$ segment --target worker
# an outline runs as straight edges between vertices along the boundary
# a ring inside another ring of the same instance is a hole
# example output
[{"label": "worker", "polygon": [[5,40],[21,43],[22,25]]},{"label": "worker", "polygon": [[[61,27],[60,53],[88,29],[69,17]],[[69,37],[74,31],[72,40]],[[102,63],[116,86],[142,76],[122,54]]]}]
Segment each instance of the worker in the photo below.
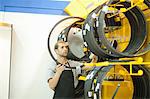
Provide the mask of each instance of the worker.
[{"label": "worker", "polygon": [[[51,65],[48,71],[49,76],[48,79],[49,87],[53,90],[55,91],[53,99],[74,99],[75,97],[75,87],[77,86],[78,82],[78,74],[81,74],[81,71],[84,70],[90,70],[94,67],[87,66],[83,66],[83,63],[76,61],[74,61],[67,59],[68,49],[69,51],[68,43],[61,40],[55,44],[55,45],[54,49],[57,55],[57,62],[52,64]],[[95,56],[92,61],[92,62],[97,60]]]}]

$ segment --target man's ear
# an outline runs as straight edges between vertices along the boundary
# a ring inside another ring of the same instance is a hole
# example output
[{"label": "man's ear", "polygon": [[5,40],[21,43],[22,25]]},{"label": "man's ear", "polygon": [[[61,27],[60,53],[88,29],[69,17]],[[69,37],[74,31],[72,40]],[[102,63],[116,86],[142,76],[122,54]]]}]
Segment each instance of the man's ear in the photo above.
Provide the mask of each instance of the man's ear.
[{"label": "man's ear", "polygon": [[58,49],[55,49],[56,55],[58,53]]}]

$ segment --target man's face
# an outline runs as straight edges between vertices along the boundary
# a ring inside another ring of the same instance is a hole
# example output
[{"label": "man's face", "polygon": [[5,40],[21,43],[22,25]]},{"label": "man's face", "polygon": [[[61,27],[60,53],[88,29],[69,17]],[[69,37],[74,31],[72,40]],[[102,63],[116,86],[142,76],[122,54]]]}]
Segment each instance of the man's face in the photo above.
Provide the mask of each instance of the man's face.
[{"label": "man's face", "polygon": [[58,49],[56,49],[56,52],[59,56],[66,57],[68,53],[68,43],[59,43],[58,45]]}]

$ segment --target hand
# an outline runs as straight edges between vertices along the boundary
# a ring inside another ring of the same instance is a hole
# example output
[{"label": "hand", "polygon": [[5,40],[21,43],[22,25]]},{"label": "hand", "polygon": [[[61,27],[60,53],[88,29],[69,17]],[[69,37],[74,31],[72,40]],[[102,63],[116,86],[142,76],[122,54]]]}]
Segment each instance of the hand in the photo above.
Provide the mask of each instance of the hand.
[{"label": "hand", "polygon": [[98,56],[94,55],[93,54],[91,63],[96,63],[98,60]]},{"label": "hand", "polygon": [[[93,60],[89,63],[96,63],[98,60],[98,56],[97,56],[93,54],[90,55],[90,59],[91,59]],[[84,70],[88,71],[93,69],[95,67],[91,66],[84,66],[83,65],[82,70]]]},{"label": "hand", "polygon": [[63,65],[59,64],[56,66],[56,73],[60,75],[61,75],[65,68]]}]

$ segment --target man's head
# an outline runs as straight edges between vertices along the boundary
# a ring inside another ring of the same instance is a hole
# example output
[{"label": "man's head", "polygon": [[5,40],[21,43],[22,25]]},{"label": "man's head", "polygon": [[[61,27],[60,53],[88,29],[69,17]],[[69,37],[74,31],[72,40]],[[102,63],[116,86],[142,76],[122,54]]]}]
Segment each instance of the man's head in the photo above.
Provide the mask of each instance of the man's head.
[{"label": "man's head", "polygon": [[62,57],[66,57],[68,53],[68,43],[61,40],[59,41],[55,44],[55,45],[54,49],[57,55],[61,56]]}]

